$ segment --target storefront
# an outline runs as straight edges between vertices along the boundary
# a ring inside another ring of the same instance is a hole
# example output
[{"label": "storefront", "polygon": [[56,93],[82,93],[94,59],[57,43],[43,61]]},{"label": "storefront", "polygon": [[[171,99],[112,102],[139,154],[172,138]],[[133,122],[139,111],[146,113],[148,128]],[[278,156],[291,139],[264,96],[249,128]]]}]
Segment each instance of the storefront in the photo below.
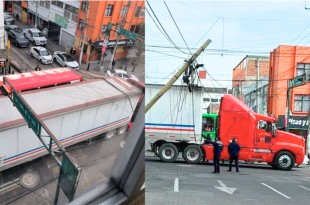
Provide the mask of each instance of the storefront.
[{"label": "storefront", "polygon": [[285,115],[279,115],[278,122],[278,126],[276,126],[280,129],[285,129],[285,125],[287,124],[288,126],[289,132],[305,137],[307,136],[307,132],[309,124],[309,117],[307,116],[290,116],[290,117],[287,123],[286,123],[285,119]]},{"label": "storefront", "polygon": [[[117,48],[115,54],[115,59],[123,59],[127,57],[128,51],[132,46],[134,43],[135,42],[129,39],[122,39],[118,41]],[[101,56],[102,45],[104,45],[104,40],[99,40],[94,43],[93,46],[95,50],[96,54],[94,54],[92,55],[97,57],[96,58],[99,56]],[[106,55],[106,59],[110,59],[114,48],[116,44],[116,40],[110,40],[109,42],[108,40]]]}]

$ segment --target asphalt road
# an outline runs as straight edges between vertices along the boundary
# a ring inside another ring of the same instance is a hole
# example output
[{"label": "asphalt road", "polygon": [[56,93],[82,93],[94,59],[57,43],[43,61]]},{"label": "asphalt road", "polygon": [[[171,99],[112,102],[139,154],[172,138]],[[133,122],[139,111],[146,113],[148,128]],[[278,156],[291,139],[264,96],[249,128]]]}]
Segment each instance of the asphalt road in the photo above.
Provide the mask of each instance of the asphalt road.
[{"label": "asphalt road", "polygon": [[[9,190],[1,190],[0,195],[0,205],[9,204],[13,205],[28,204],[36,204],[40,205],[47,204],[53,204],[56,189],[57,179],[59,172],[59,168],[51,158],[47,156],[48,157],[41,158],[25,165],[12,169],[0,172],[0,180],[1,184],[18,179],[23,173],[32,172],[30,173],[36,172],[39,183],[35,188],[27,188],[23,187],[17,182]],[[91,142],[92,143],[86,142],[67,148],[72,157],[76,159],[78,164],[82,169],[81,175],[76,194],[76,198],[87,188],[94,184],[102,181],[107,182],[111,176],[113,167],[125,143],[127,133],[126,133],[110,138],[112,139],[106,139],[103,137],[99,137]],[[61,191],[59,198],[60,205],[69,202]]]},{"label": "asphalt road", "polygon": [[221,174],[212,174],[213,168],[213,164],[200,164],[190,165],[180,161],[173,163],[163,163],[156,157],[147,156],[145,164],[146,172],[145,184],[146,190],[146,205],[153,205],[193,204],[240,205],[263,205],[267,204],[278,205],[289,204],[308,205],[310,202],[310,166],[303,165],[290,171],[285,171],[275,170],[268,166],[263,164],[251,165],[242,164],[238,174],[233,168],[233,172],[227,172],[228,165],[221,166]]}]

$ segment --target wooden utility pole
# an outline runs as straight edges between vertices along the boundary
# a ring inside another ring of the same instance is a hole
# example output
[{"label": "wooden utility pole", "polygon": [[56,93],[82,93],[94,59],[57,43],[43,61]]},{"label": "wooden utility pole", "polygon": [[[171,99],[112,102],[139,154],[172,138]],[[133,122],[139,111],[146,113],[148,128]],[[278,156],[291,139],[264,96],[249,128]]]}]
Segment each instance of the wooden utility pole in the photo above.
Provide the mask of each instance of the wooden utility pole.
[{"label": "wooden utility pole", "polygon": [[[109,67],[108,69],[110,70],[112,69],[112,65],[116,51],[118,42],[119,42],[121,35],[122,34],[118,34],[118,35],[114,49],[112,55],[110,62]],[[128,12],[130,8],[131,2],[131,0],[129,0],[128,3],[126,13],[123,18],[121,23],[120,28],[123,28],[126,22],[126,17],[127,19]]]},{"label": "wooden utility pole", "polygon": [[148,111],[159,99],[173,84],[185,71],[204,50],[211,42],[212,41],[208,39],[191,57],[182,67],[172,78],[150,101],[146,106],[145,111],[146,114]]},{"label": "wooden utility pole", "polygon": [[81,66],[83,52],[84,48],[85,41],[86,35],[87,26],[88,22],[89,9],[90,9],[89,1],[88,0],[86,7],[87,11],[86,15],[85,24],[83,21],[83,30],[84,28],[82,35],[82,43],[79,59],[79,63]]},{"label": "wooden utility pole", "polygon": [[257,58],[255,63],[256,69],[256,113],[259,113],[260,109],[259,108],[259,78],[260,80],[259,71],[259,58]]}]

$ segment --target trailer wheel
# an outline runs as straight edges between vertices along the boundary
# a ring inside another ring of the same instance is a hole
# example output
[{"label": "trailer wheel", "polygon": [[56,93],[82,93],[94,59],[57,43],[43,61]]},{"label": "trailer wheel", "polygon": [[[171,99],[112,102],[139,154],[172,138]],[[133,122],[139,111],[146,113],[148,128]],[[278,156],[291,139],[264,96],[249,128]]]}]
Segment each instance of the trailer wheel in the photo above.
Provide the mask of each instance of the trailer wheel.
[{"label": "trailer wheel", "polygon": [[182,155],[184,160],[188,163],[192,164],[199,163],[201,160],[203,153],[202,155],[202,151],[200,147],[196,145],[188,145],[188,147],[187,145],[183,151]]},{"label": "trailer wheel", "polygon": [[158,156],[159,154],[160,159],[164,162],[173,162],[177,159],[178,155],[178,151],[177,147],[173,144],[169,143],[165,143],[160,146]]},{"label": "trailer wheel", "polygon": [[40,178],[38,173],[34,171],[28,171],[24,173],[19,177],[20,181],[19,181],[22,186],[26,188],[32,188],[36,187],[39,183],[40,182]]},{"label": "trailer wheel", "polygon": [[112,138],[115,134],[116,132],[116,130],[112,130],[106,133],[105,134],[105,138],[108,139]]},{"label": "trailer wheel", "polygon": [[122,134],[127,131],[128,126],[123,126],[117,129],[117,134]]},{"label": "trailer wheel", "polygon": [[285,170],[289,170],[293,168],[291,167],[293,167],[295,163],[295,159],[293,155],[289,152],[285,151],[281,151],[283,152],[280,152],[276,155],[275,160],[275,165],[276,165],[278,169]]}]

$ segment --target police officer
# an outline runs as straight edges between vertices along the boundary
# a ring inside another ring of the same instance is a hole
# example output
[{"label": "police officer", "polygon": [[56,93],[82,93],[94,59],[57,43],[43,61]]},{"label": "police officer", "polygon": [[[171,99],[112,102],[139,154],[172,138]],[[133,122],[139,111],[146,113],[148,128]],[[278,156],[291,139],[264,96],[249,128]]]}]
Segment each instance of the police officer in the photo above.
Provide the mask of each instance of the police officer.
[{"label": "police officer", "polygon": [[220,156],[223,149],[223,145],[222,142],[221,142],[219,137],[214,140],[216,141],[212,141],[206,140],[205,143],[208,143],[213,145],[213,159],[214,171],[211,173],[218,174],[220,173]]},{"label": "police officer", "polygon": [[236,172],[239,172],[239,167],[238,163],[239,157],[240,147],[238,143],[237,144],[237,139],[235,138],[234,137],[228,147],[228,150],[230,157],[229,170],[227,171],[231,172],[232,168],[232,162],[234,161],[236,169]]}]

